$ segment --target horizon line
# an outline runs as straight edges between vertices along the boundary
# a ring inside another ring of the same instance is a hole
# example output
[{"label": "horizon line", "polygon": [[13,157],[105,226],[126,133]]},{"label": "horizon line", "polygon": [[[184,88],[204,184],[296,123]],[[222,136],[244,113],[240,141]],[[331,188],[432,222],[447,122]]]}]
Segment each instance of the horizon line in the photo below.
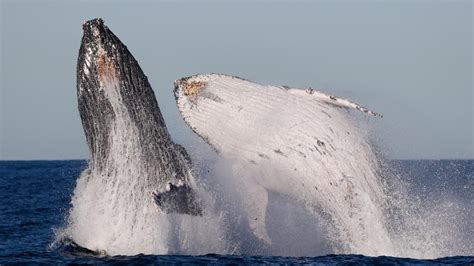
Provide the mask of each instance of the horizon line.
[{"label": "horizon line", "polygon": [[[429,158],[390,158],[387,160],[392,161],[470,161],[474,160],[474,158],[466,159],[468,158],[443,158],[439,159]],[[0,159],[0,162],[28,162],[28,161],[32,162],[37,161],[37,162],[42,161],[89,161],[90,159],[83,158],[81,159],[75,158],[77,159]]]}]

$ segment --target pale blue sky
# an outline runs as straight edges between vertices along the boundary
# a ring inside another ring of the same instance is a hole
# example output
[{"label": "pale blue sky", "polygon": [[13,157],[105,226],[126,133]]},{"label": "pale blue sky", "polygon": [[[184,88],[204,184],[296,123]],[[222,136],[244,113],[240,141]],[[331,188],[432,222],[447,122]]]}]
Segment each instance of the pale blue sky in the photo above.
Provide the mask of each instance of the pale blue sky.
[{"label": "pale blue sky", "polygon": [[474,158],[473,126],[472,1],[411,1],[395,2],[363,1],[254,3],[246,2],[185,2],[49,1],[1,1],[1,87],[0,132],[1,136],[0,159],[59,159],[86,158],[88,153],[77,109],[75,78],[76,60],[82,34],[82,21],[101,16],[108,25],[128,47],[139,62],[151,82],[172,135],[179,142],[185,141],[191,134],[178,113],[172,93],[173,81],[180,77],[198,73],[221,72],[240,76],[264,84],[284,84],[297,87],[316,87],[340,96],[349,98],[383,114],[385,118],[372,120],[386,155],[391,158]]}]

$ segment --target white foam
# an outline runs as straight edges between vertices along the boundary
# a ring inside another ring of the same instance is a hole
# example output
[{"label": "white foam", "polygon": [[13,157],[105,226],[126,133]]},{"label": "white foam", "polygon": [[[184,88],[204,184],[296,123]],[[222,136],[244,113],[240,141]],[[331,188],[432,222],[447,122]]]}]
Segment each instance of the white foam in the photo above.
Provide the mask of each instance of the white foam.
[{"label": "white foam", "polygon": [[[111,255],[160,254],[246,254],[300,256],[314,256],[332,253],[360,253],[366,255],[385,255],[430,258],[453,255],[464,247],[455,240],[462,234],[455,222],[459,208],[441,203],[420,210],[418,203],[407,196],[404,185],[396,182],[396,178],[389,174],[381,175],[378,158],[371,147],[366,125],[349,114],[345,108],[356,108],[353,103],[334,104],[332,99],[310,93],[260,85],[224,75],[201,75],[189,81],[205,81],[206,87],[192,102],[178,89],[178,105],[186,122],[221,153],[216,154],[206,145],[195,144],[187,146],[197,171],[201,173],[198,183],[198,195],[204,202],[204,217],[159,213],[152,202],[151,193],[157,187],[148,176],[147,168],[141,164],[138,131],[125,110],[119,92],[119,82],[113,81],[102,84],[104,92],[110,101],[116,116],[109,142],[111,150],[104,172],[84,172],[79,179],[73,197],[68,226],[59,236],[67,235],[80,245],[93,250],[104,251]],[[383,178],[394,178],[389,187]]]},{"label": "white foam", "polygon": [[[152,192],[158,188],[157,179],[148,175],[147,167],[143,164],[141,148],[138,137],[138,128],[132,123],[128,113],[123,104],[119,91],[119,83],[115,80],[108,79],[101,84],[107,98],[111,104],[115,115],[114,123],[109,138],[110,151],[108,158],[95,158],[95,161],[106,160],[105,169],[99,171],[92,166],[81,175],[77,182],[72,201],[72,207],[69,217],[69,222],[66,232],[77,244],[92,250],[103,251],[110,255],[161,254],[175,253],[198,254],[210,252],[226,252],[226,243],[223,239],[219,224],[219,216],[212,213],[207,212],[205,217],[193,217],[185,215],[169,215],[159,212],[153,202]],[[208,202],[207,206],[211,206],[212,202]]]}]

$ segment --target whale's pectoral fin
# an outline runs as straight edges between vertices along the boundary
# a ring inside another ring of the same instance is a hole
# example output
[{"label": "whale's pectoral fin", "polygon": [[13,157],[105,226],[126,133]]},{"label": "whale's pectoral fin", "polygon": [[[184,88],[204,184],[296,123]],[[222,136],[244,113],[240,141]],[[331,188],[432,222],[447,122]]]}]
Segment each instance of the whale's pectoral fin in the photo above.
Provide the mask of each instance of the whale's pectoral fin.
[{"label": "whale's pectoral fin", "polygon": [[245,188],[247,193],[253,197],[244,197],[243,202],[247,216],[248,223],[255,236],[267,244],[271,246],[272,241],[266,229],[266,215],[268,200],[268,194],[267,190],[263,187],[256,183],[247,182],[242,184]]},{"label": "whale's pectoral fin", "polygon": [[248,219],[250,228],[253,230],[255,235],[260,239],[266,243],[270,245],[272,242],[270,238],[266,229],[266,213],[268,201],[268,194],[266,190],[262,187],[258,187],[253,190],[254,194],[257,198],[258,204],[252,204],[249,202],[247,202],[249,215]]},{"label": "whale's pectoral fin", "polygon": [[154,201],[160,210],[166,213],[172,213],[185,214],[197,216],[202,216],[202,209],[194,191],[186,184],[180,184],[176,185],[171,183],[168,183],[165,190],[160,192],[153,192]]}]

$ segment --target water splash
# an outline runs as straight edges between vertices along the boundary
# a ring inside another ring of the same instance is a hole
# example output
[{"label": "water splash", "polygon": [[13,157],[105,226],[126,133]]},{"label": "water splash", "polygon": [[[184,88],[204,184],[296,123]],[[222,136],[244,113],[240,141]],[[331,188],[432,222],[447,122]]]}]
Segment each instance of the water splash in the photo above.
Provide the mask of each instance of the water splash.
[{"label": "water splash", "polygon": [[[207,212],[204,218],[185,215],[169,215],[160,211],[153,202],[152,192],[158,187],[158,180],[152,176],[141,151],[142,147],[137,126],[132,120],[119,92],[120,84],[113,80],[102,86],[104,92],[112,107],[115,117],[112,122],[108,143],[110,150],[107,158],[95,158],[96,161],[105,161],[100,168],[92,165],[82,173],[78,180],[72,201],[72,208],[69,215],[67,231],[69,237],[77,244],[88,249],[112,255],[157,254],[181,253],[192,254],[198,254],[212,252],[226,252],[226,244],[218,223],[219,219],[213,213]],[[208,206],[212,206],[211,202],[206,202]]]},{"label": "water splash", "polygon": [[[435,176],[431,176],[427,184],[417,184],[414,180],[422,178],[421,176],[409,176],[411,182],[407,182],[394,168],[380,159],[382,171],[379,175],[384,178],[384,186],[389,203],[387,214],[387,224],[394,247],[393,256],[421,258],[436,258],[448,256],[455,256],[461,254],[471,254],[474,249],[474,242],[470,236],[469,230],[472,230],[472,214],[466,204],[446,194],[450,189],[445,188],[435,192],[431,191],[429,198],[424,198],[424,194],[420,192],[422,186],[438,187]],[[453,186],[457,183],[453,181]]]},{"label": "water splash", "polygon": [[[111,151],[103,169],[99,170],[92,167],[81,174],[75,189],[67,227],[58,234],[58,238],[69,238],[82,247],[111,255],[158,254],[183,254],[196,255],[209,253],[298,256],[314,256],[332,253],[358,253],[368,255],[384,255],[423,258],[431,258],[469,252],[469,244],[465,247],[455,242],[464,235],[456,220],[462,210],[454,202],[442,201],[425,206],[409,190],[409,186],[393,173],[376,151],[370,140],[368,125],[354,117],[340,129],[337,124],[330,125],[334,131],[350,131],[353,138],[352,149],[357,151],[357,156],[345,153],[329,161],[320,161],[311,167],[323,169],[321,179],[330,181],[314,183],[310,180],[304,180],[306,186],[292,187],[294,176],[286,172],[276,172],[273,165],[256,165],[238,159],[217,154],[204,143],[187,145],[199,176],[197,187],[202,188],[197,192],[204,203],[204,217],[162,213],[157,210],[150,196],[156,185],[152,179],[141,177],[149,175],[147,166],[142,164],[138,130],[124,108],[119,94],[115,94],[117,84],[105,88],[116,116],[109,142]],[[262,219],[249,210],[249,204],[260,205],[262,191],[268,194],[268,204],[265,204],[264,226],[270,242],[257,236],[262,233],[248,221]],[[264,174],[272,179],[253,179]],[[331,192],[317,194],[313,190]],[[342,173],[354,173],[340,178]]]},{"label": "water splash", "polygon": [[[133,184],[136,176],[129,173],[138,173],[137,165],[122,163],[112,166],[118,168],[106,176],[89,171],[84,172],[79,178],[72,202],[73,206],[69,218],[69,225],[58,237],[69,237],[81,246],[96,251],[106,251],[108,255],[159,254],[249,254],[295,256],[314,256],[332,253],[359,253],[354,249],[350,248],[324,211],[310,212],[305,204],[279,193],[271,193],[266,214],[266,228],[273,242],[269,245],[258,239],[248,225],[242,198],[256,199],[255,195],[237,189],[236,183],[243,174],[242,169],[235,169],[237,162],[220,157],[203,144],[190,145],[191,155],[200,174],[199,185],[204,188],[199,194],[207,196],[205,214],[202,218],[185,215],[168,215],[158,213],[153,205],[139,198],[144,198],[142,191],[144,186]],[[389,165],[378,164],[377,176],[385,181],[382,186],[386,201],[383,218],[393,249],[382,255],[421,258],[432,258],[460,254],[468,254],[472,248],[472,242],[468,241],[459,225],[463,210],[459,204],[448,199],[442,199],[427,205],[409,191],[410,187],[392,172]]]}]

